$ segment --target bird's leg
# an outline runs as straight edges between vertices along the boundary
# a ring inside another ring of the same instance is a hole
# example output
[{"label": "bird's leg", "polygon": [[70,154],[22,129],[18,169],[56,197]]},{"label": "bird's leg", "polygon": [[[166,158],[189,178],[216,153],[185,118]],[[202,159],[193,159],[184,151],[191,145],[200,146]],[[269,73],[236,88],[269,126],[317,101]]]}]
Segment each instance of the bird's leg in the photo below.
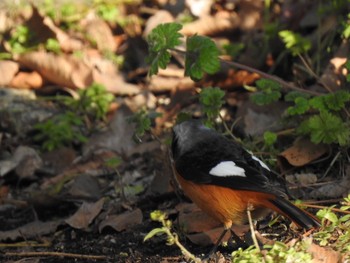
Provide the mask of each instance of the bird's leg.
[{"label": "bird's leg", "polygon": [[222,232],[214,246],[210,251],[206,257],[205,258],[205,259],[209,259],[216,251],[221,242],[228,230],[228,228],[224,227],[224,231]]}]

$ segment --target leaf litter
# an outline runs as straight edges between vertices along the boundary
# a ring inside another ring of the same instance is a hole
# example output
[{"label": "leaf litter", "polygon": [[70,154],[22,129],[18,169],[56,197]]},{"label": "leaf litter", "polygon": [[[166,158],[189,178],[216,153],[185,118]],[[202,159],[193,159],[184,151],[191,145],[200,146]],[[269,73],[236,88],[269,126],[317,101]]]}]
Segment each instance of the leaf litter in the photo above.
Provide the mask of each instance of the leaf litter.
[{"label": "leaf litter", "polygon": [[[7,90],[14,88],[35,91],[36,95],[54,95],[61,93],[70,96],[80,89],[85,89],[94,82],[101,83],[116,96],[115,107],[110,109],[107,126],[90,131],[86,144],[60,148],[51,152],[39,151],[39,146],[31,140],[34,124],[63,109],[61,105],[39,104],[38,99],[16,99],[16,104],[9,104],[13,97],[6,95],[0,105],[0,172],[0,218],[1,226],[0,239],[2,243],[10,242],[15,245],[22,241],[39,241],[49,237],[51,244],[50,250],[88,254],[108,255],[108,262],[181,262],[180,251],[164,246],[164,240],[159,239],[146,244],[142,242],[144,236],[157,225],[149,220],[148,214],[155,209],[166,210],[179,225],[178,229],[191,241],[185,244],[199,254],[205,250],[198,245],[207,246],[213,243],[223,229],[192,205],[173,210],[177,204],[184,204],[183,199],[177,198],[166,142],[169,138],[171,126],[180,111],[189,112],[198,117],[201,110],[197,103],[198,88],[209,85],[219,86],[227,90],[226,120],[236,113],[241,121],[238,128],[251,135],[258,135],[267,129],[279,130],[279,121],[287,105],[276,104],[266,107],[253,106],[243,86],[253,84],[260,76],[243,70],[225,69],[213,76],[205,76],[201,82],[197,83],[181,74],[183,59],[175,59],[170,68],[147,80],[146,76],[144,36],[156,25],[177,19],[176,15],[185,11],[184,6],[162,5],[161,0],[155,8],[144,3],[122,4],[124,22],[107,22],[94,15],[82,16],[79,21],[80,31],[73,27],[69,29],[69,23],[52,19],[34,6],[30,15],[22,16],[28,29],[38,31],[36,38],[29,38],[29,45],[39,44],[39,48],[14,55],[12,60],[0,60],[1,85]],[[212,13],[196,15],[197,8],[188,0],[193,21],[185,24],[180,33],[187,35],[197,34],[211,36],[219,43],[222,39],[243,41],[245,46],[237,59],[248,65],[266,69],[267,57],[264,47],[252,43],[263,43],[261,33],[264,9],[262,2],[240,1],[234,4],[208,1]],[[315,168],[311,173],[303,172],[303,167],[311,167],[329,152],[328,148],[303,140],[288,144],[280,154],[296,172],[288,175],[294,185],[302,185],[302,190],[297,197],[326,198],[337,198],[349,192],[348,171],[340,181],[334,181],[327,175],[328,181],[321,187],[315,187],[322,172]],[[336,91],[343,82],[342,70],[348,46],[342,43],[329,60],[320,80]],[[164,114],[153,122],[153,134],[143,138],[144,144],[138,145],[133,139],[134,126],[128,121],[131,115],[144,108]],[[315,9],[308,9],[302,22],[293,7],[305,8],[302,3],[281,3],[281,20],[295,26],[315,25],[313,18]],[[316,262],[325,257],[330,263],[340,260],[337,252],[312,244],[311,249]],[[50,39],[57,40],[59,51],[47,51],[40,45]],[[146,23],[145,32],[140,31],[141,26],[131,19],[136,15],[143,18]],[[6,52],[12,49],[6,34],[4,39],[0,39]],[[105,164],[114,157],[121,160],[119,164],[111,167]],[[117,55],[124,55],[124,67],[118,66]],[[334,21],[330,19],[322,33],[326,35]],[[50,257],[44,262],[61,262],[56,257]],[[234,230],[242,235],[247,231],[242,227]],[[22,110],[20,119],[11,109]],[[108,60],[106,50],[117,56]],[[284,70],[282,66],[277,68],[278,74]],[[21,251],[20,245],[11,251]],[[27,117],[29,113],[35,113],[35,117]],[[291,78],[290,73],[284,73],[286,78]],[[297,68],[294,73],[303,76]],[[320,89],[320,83],[316,83],[315,89]],[[155,135],[160,141],[154,142]],[[68,27],[62,30],[62,24]],[[32,107],[33,100],[37,108]]]}]

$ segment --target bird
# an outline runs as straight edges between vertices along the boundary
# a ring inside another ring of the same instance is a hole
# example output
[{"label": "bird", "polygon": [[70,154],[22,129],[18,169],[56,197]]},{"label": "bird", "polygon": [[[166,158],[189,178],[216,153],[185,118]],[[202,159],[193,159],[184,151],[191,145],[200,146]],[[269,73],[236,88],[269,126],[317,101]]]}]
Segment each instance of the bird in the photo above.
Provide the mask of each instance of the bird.
[{"label": "bird", "polygon": [[206,126],[200,120],[190,119],[174,126],[171,148],[173,162],[176,178],[184,193],[202,210],[210,216],[223,224],[224,229],[217,241],[212,251],[216,250],[228,230],[230,230],[233,237],[237,237],[231,229],[232,225],[242,225],[248,222],[247,208],[254,219],[261,219],[265,217],[273,210],[295,222],[298,226],[307,229],[316,228],[321,225],[317,218],[287,200],[284,180],[278,177],[266,164],[243,148],[239,143]]}]

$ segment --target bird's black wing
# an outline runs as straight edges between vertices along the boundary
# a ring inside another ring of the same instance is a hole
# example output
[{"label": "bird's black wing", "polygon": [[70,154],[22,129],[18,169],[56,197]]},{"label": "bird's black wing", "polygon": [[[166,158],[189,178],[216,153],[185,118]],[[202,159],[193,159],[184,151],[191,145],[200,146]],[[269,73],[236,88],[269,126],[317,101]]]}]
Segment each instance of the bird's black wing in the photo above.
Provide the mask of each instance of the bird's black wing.
[{"label": "bird's black wing", "polygon": [[[220,135],[213,133],[198,142],[192,149],[192,150],[182,154],[175,162],[175,166],[178,172],[187,180],[200,184],[211,184],[238,190],[242,190],[272,193],[278,195],[284,195],[283,187],[281,182],[276,175],[271,172],[267,166],[236,143],[227,139]],[[221,169],[220,164],[224,169],[224,173]]]}]

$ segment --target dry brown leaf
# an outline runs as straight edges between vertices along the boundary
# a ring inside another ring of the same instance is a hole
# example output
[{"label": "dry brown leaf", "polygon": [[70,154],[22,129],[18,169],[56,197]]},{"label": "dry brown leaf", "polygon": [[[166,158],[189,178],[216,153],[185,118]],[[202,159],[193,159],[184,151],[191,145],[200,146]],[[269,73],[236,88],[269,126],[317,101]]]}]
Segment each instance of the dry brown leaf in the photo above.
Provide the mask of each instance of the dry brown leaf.
[{"label": "dry brown leaf", "polygon": [[81,40],[70,37],[69,35],[54,24],[52,20],[48,17],[45,17],[43,23],[47,26],[55,33],[57,41],[59,42],[61,50],[67,53],[69,53],[77,50],[81,50],[83,47],[83,43]]},{"label": "dry brown leaf", "polygon": [[103,20],[95,17],[91,19],[88,19],[83,27],[88,38],[89,39],[93,40],[96,44],[98,50],[103,51],[108,50],[114,52],[115,52],[117,48],[117,44],[115,41],[111,30],[107,23]]},{"label": "dry brown leaf", "polygon": [[179,32],[186,36],[195,35],[193,34],[204,35],[212,35],[237,29],[240,24],[240,20],[239,16],[235,13],[229,13],[224,11],[220,11],[216,15],[203,17],[193,22],[184,25],[182,30]]},{"label": "dry brown leaf", "polygon": [[143,34],[144,37],[147,37],[148,35],[154,28],[160,24],[165,23],[169,23],[174,21],[174,18],[171,13],[165,10],[158,10],[156,13],[147,20]]},{"label": "dry brown leaf", "polygon": [[34,71],[32,72],[19,72],[12,80],[10,85],[15,88],[22,89],[37,89],[42,87],[44,81],[42,77],[38,72]]},{"label": "dry brown leaf", "polygon": [[350,177],[344,177],[343,179],[334,181],[328,182],[328,184],[323,185],[312,191],[310,195],[312,199],[333,199],[342,197],[347,196],[350,192]]},{"label": "dry brown leaf", "polygon": [[106,163],[103,161],[116,156],[115,152],[110,152],[104,151],[101,155],[101,153],[97,154],[96,152],[93,153],[99,157],[94,160],[84,163],[81,162],[74,165],[68,169],[54,177],[45,179],[40,187],[41,189],[45,189],[53,185],[61,182],[66,180],[68,177],[72,179],[78,175],[83,173],[87,173],[85,172],[97,169]]},{"label": "dry brown leaf", "polygon": [[71,186],[68,192],[70,197],[74,198],[75,200],[78,199],[96,200],[101,197],[101,194],[102,190],[97,178],[91,175],[86,174],[82,174],[82,175],[77,176]]},{"label": "dry brown leaf", "polygon": [[55,232],[58,226],[62,224],[62,220],[57,220],[55,221],[44,222],[40,221],[35,221],[22,226],[12,230],[4,231],[0,231],[0,241],[12,240],[13,241],[19,239],[26,238],[24,239],[29,239],[42,236],[45,235]]},{"label": "dry brown leaf", "polygon": [[178,216],[179,225],[183,228],[186,233],[193,233],[204,232],[210,230],[219,226],[221,226],[221,223],[215,220],[199,209],[196,205],[192,204],[188,204],[188,206],[182,206],[180,211],[179,212],[179,218]]},{"label": "dry brown leaf", "polygon": [[316,174],[310,173],[301,173],[299,174],[288,175],[287,174],[286,179],[289,183],[300,185],[311,185],[317,182],[318,179]]},{"label": "dry brown leaf", "polygon": [[308,249],[308,252],[312,254],[313,257],[312,262],[313,263],[338,263],[342,262],[342,257],[340,253],[331,249],[330,247],[322,247],[316,244],[312,243]]},{"label": "dry brown leaf", "polygon": [[240,70],[228,69],[228,71],[209,76],[204,80],[201,82],[205,82],[205,86],[219,86],[220,88],[227,89],[240,88],[245,85],[250,85],[260,78],[260,76],[256,73],[251,73],[247,71],[243,70]]},{"label": "dry brown leaf", "polygon": [[56,84],[69,87],[76,88],[84,88],[92,83],[92,72],[91,68],[84,63],[84,62],[73,56],[67,55],[57,55],[43,51],[38,51],[34,52],[29,52],[18,56],[17,61],[21,64],[31,69],[39,72],[43,76],[50,81]]},{"label": "dry brown leaf", "polygon": [[5,86],[9,85],[11,81],[19,70],[19,65],[18,63],[13,61],[3,60],[4,61],[0,61],[0,86]]},{"label": "dry brown leaf", "polygon": [[316,160],[326,153],[327,153],[328,149],[327,145],[321,144],[314,144],[310,141],[308,139],[300,138],[302,139],[297,139],[292,146],[281,153],[280,156],[284,157],[288,162],[291,165],[299,167],[307,164],[315,160]]},{"label": "dry brown leaf", "polygon": [[110,150],[122,155],[129,156],[135,147],[136,145],[133,136],[135,129],[134,124],[129,122],[128,119],[132,114],[132,112],[126,105],[122,105],[115,113],[109,125],[107,130],[93,135],[89,140],[84,146],[83,151],[83,157],[94,155],[96,152]]},{"label": "dry brown leaf", "polygon": [[132,211],[127,211],[121,214],[117,215],[112,215],[108,216],[105,220],[103,220],[99,226],[99,231],[102,232],[104,228],[108,226],[113,228],[114,229],[119,232],[128,229],[132,228],[134,226],[141,224],[143,220],[143,216],[142,211],[138,208]]},{"label": "dry brown leaf", "polygon": [[13,155],[10,159],[0,161],[0,176],[6,175],[9,172],[15,169],[18,176],[22,178],[32,176],[38,168],[42,167],[42,161],[40,157],[36,151],[32,148],[25,146],[19,146],[15,151]]},{"label": "dry brown leaf", "polygon": [[93,70],[93,78],[94,82],[99,83],[105,86],[106,90],[114,94],[123,95],[127,95],[129,96],[134,95],[140,92],[140,89],[138,85],[127,83],[121,75],[116,73],[108,74],[104,74],[95,68]]},{"label": "dry brown leaf", "polygon": [[[207,246],[215,244],[222,233],[223,231],[223,227],[218,227],[204,232],[192,234],[186,234],[186,237],[193,243],[197,245],[203,246]],[[227,242],[229,240],[230,236],[230,232],[228,232],[223,239],[223,242]]]},{"label": "dry brown leaf", "polygon": [[90,203],[84,202],[83,203],[76,213],[66,220],[64,221],[72,227],[78,229],[83,229],[87,228],[96,217],[101,211],[103,207],[104,202],[104,198],[101,198],[100,200],[94,203]]},{"label": "dry brown leaf", "polygon": [[71,148],[66,147],[62,147],[57,149],[56,149],[46,153],[42,155],[42,158],[44,162],[46,167],[47,167],[51,170],[53,174],[58,174],[62,172],[68,168],[73,162],[77,156],[76,157],[76,152]]}]

